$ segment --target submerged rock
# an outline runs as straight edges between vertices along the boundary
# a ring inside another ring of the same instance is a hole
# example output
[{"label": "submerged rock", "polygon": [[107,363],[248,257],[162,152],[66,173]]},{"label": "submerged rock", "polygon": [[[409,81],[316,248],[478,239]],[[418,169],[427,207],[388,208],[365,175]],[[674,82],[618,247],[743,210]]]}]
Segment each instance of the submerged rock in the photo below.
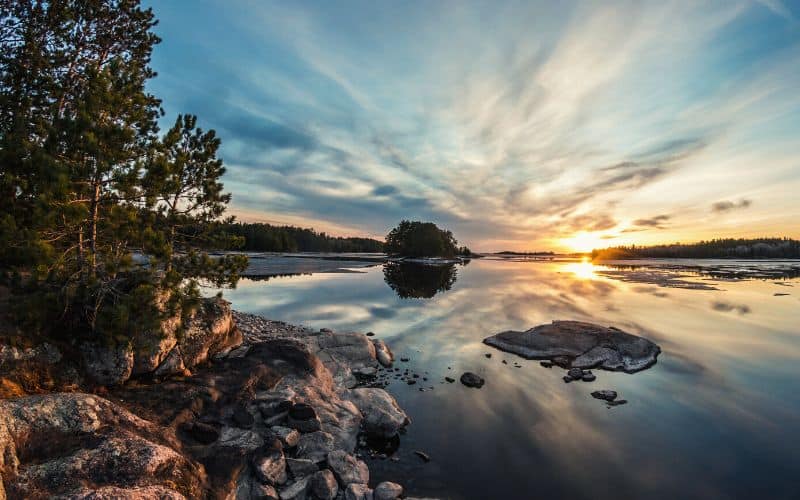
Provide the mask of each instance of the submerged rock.
[{"label": "submerged rock", "polygon": [[465,372],[460,379],[461,383],[469,387],[477,388],[481,388],[485,383],[484,379],[477,375],[471,372]]},{"label": "submerged rock", "polygon": [[592,398],[599,399],[610,402],[615,400],[617,397],[617,392],[612,390],[600,390],[591,392]]},{"label": "submerged rock", "polygon": [[616,328],[575,321],[555,321],[550,324],[540,325],[524,332],[516,331],[505,331],[484,339],[484,343],[504,351],[514,353],[528,359],[548,359],[561,366],[567,365],[578,369],[597,368],[612,370],[619,370],[631,373],[645,369],[653,365],[660,351],[660,347],[648,339],[627,333]]}]

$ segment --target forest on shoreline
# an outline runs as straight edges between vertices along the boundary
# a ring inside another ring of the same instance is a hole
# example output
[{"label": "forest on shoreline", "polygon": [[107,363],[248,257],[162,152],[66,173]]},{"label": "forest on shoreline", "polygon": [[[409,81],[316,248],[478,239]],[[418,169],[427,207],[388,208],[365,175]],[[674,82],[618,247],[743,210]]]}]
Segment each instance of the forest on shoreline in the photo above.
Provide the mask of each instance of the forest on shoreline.
[{"label": "forest on shoreline", "polygon": [[764,238],[744,239],[723,238],[687,244],[678,243],[649,246],[621,246],[593,250],[591,254],[592,260],[612,260],[646,258],[736,258],[743,259],[800,258],[800,241],[788,238]]}]

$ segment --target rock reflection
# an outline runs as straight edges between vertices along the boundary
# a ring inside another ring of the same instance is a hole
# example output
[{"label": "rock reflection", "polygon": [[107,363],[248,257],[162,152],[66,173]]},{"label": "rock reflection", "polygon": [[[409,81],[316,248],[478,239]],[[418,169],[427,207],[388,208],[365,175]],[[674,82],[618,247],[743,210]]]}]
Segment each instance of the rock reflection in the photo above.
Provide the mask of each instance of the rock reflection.
[{"label": "rock reflection", "polygon": [[457,273],[455,264],[436,266],[397,262],[393,262],[384,264],[384,280],[396,293],[401,298],[422,298],[426,299],[434,297],[437,293],[450,290],[457,278]]}]

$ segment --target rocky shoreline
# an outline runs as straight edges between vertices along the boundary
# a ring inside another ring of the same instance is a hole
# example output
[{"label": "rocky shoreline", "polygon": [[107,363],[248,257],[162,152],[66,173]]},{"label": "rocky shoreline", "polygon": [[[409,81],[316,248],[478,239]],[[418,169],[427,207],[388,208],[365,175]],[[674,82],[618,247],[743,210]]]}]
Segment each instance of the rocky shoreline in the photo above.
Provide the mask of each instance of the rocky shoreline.
[{"label": "rocky shoreline", "polygon": [[[0,401],[0,498],[99,498],[342,499],[385,500],[402,497],[403,487],[390,481],[370,486],[369,471],[358,450],[359,442],[393,439],[411,421],[388,392],[367,383],[380,368],[392,365],[394,356],[384,342],[360,333],[339,333],[326,329],[315,331],[231,310],[227,304],[215,313],[230,319],[225,329],[208,317],[193,339],[204,339],[201,349],[180,337],[151,372],[144,376],[131,375],[125,384],[99,384],[88,364],[75,368],[74,391],[16,395]],[[187,367],[186,356],[181,357],[183,368],[157,373],[178,345],[181,354],[201,351],[204,359]],[[5,349],[0,370],[4,384],[19,384],[7,377],[22,356]],[[68,356],[54,355],[52,346],[32,354],[42,366],[61,366]],[[91,360],[122,360],[111,367],[134,365],[137,359],[114,355]],[[57,390],[70,390],[63,384],[53,384]]]}]

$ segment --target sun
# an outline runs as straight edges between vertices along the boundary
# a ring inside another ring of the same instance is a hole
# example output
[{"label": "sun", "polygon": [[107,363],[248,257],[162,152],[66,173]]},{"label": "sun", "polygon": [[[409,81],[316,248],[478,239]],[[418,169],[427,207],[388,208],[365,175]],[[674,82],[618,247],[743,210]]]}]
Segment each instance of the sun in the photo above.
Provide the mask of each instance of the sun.
[{"label": "sun", "polygon": [[584,253],[589,252],[596,248],[601,248],[603,245],[603,241],[600,234],[582,231],[568,238],[561,239],[561,243],[576,252],[580,252]]}]

